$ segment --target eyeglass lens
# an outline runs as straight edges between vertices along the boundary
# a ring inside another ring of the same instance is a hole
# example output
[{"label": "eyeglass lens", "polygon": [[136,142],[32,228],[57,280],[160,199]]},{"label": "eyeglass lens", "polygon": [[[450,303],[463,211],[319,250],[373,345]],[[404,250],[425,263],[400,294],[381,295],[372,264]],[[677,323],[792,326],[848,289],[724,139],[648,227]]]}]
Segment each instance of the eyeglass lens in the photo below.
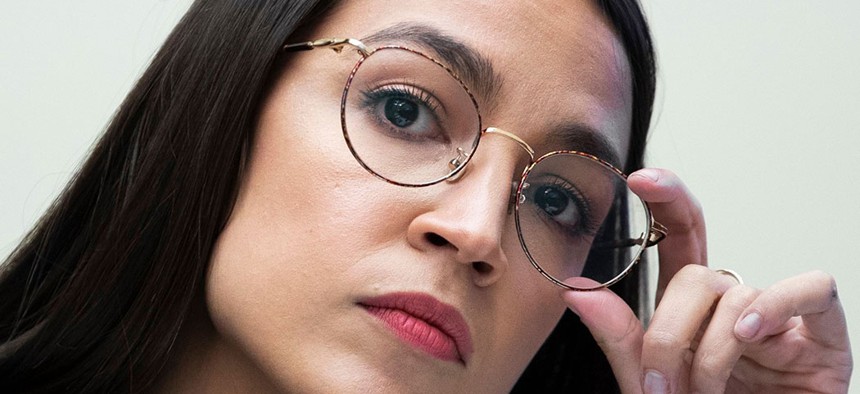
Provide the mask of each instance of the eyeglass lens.
[{"label": "eyeglass lens", "polygon": [[593,288],[596,284],[577,278],[588,278],[600,284],[612,283],[628,269],[640,256],[650,225],[650,218],[641,199],[628,188],[625,178],[601,162],[590,157],[575,154],[559,153],[543,157],[531,168],[524,180],[516,211],[516,218],[522,245],[533,264],[546,275],[559,282],[564,282],[576,288]]},{"label": "eyeglass lens", "polygon": [[[443,65],[418,52],[401,48],[383,47],[361,60],[348,80],[342,103],[342,119],[345,139],[356,159],[370,172],[392,183],[409,186],[421,186],[441,181],[463,166],[477,145],[480,134],[480,117],[474,100],[460,81]],[[629,190],[625,179],[610,167],[591,157],[569,153],[556,153],[542,157],[532,166],[525,179],[516,206],[516,220],[521,243],[532,264],[552,280],[584,288],[595,287],[592,282],[577,284],[575,277],[585,277],[601,283],[609,283],[628,269],[639,256],[651,221],[641,200]]]},{"label": "eyeglass lens", "polygon": [[381,48],[365,59],[350,79],[343,107],[343,124],[347,140],[355,156],[372,172],[392,182],[414,186],[437,182],[447,177],[457,168],[450,165],[452,160],[460,160],[460,167],[465,161],[465,155],[473,150],[480,136],[480,122],[475,104],[460,82],[442,66],[419,53],[403,49]]}]

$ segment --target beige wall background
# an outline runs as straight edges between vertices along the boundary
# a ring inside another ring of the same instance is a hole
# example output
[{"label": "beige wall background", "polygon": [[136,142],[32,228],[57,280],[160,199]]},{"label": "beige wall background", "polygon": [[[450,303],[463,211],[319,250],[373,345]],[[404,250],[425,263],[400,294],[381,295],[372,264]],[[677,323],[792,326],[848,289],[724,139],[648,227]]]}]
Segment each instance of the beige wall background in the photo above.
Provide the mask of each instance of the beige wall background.
[{"label": "beige wall background", "polygon": [[[856,363],[860,338],[860,197],[860,23],[860,3],[853,1],[722,1],[718,2],[649,0],[643,2],[651,23],[660,60],[658,110],[647,159],[649,165],[670,168],[679,173],[703,204],[708,228],[710,265],[735,269],[753,286],[766,287],[786,277],[812,270],[823,270],[835,275],[847,315]],[[856,366],[851,391],[860,393]]]},{"label": "beige wall background", "polygon": [[[852,1],[726,1],[716,2],[644,0],[644,6],[652,24],[660,63],[658,107],[648,155],[650,165],[674,169],[687,183],[705,207],[711,266],[736,269],[752,285],[764,287],[786,277],[817,268],[834,274],[838,281],[855,347],[860,346],[860,180],[860,82],[860,3]],[[154,52],[191,2],[187,0],[82,1],[48,1],[8,0],[0,4],[0,188],[0,258],[5,257],[62,188]]]}]

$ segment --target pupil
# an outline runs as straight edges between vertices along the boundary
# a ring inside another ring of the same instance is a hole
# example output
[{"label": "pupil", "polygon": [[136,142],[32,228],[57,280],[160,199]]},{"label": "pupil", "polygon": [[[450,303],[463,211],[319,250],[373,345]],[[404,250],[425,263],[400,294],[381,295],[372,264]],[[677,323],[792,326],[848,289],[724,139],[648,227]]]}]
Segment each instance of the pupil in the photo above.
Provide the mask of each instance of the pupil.
[{"label": "pupil", "polygon": [[543,187],[537,190],[534,198],[537,205],[550,215],[557,215],[564,211],[568,204],[568,199],[565,194],[554,188],[547,187]]},{"label": "pupil", "polygon": [[410,125],[417,119],[419,111],[417,106],[413,103],[407,100],[400,98],[395,98],[387,101],[384,110],[386,118],[391,122],[398,127],[405,127]]}]

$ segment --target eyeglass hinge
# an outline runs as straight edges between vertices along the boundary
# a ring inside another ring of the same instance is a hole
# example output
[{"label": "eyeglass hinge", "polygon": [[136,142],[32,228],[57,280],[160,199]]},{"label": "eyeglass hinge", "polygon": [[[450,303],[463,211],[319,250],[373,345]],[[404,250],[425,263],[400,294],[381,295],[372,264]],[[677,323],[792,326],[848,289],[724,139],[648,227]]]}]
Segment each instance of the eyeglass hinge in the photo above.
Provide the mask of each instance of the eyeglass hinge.
[{"label": "eyeglass hinge", "polygon": [[369,56],[370,52],[364,44],[360,40],[349,38],[325,38],[312,41],[301,42],[301,43],[288,44],[283,47],[283,50],[291,52],[310,50],[319,47],[329,47],[339,54],[347,44],[353,46],[364,56]]},{"label": "eyeglass hinge", "polygon": [[652,221],[652,226],[649,232],[648,237],[648,246],[655,245],[664,239],[668,234],[668,229],[663,225],[658,222]]}]

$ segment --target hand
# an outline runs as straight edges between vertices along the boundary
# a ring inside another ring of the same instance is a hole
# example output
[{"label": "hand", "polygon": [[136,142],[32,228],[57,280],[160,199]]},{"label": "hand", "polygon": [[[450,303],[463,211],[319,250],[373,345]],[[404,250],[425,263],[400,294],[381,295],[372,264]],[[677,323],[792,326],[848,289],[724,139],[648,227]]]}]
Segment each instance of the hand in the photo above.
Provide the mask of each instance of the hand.
[{"label": "hand", "polygon": [[562,296],[571,309],[579,315],[605,353],[623,392],[628,393],[653,392],[681,393],[694,392],[847,392],[852,366],[851,354],[844,315],[833,278],[821,272],[812,272],[784,280],[764,290],[738,284],[732,277],[708,269],[704,220],[701,208],[680,180],[668,170],[645,169],[629,176],[630,188],[650,204],[655,219],[668,228],[669,236],[659,244],[660,268],[657,293],[658,306],[646,333],[631,310],[622,299],[607,289],[589,292],[565,291]]}]

